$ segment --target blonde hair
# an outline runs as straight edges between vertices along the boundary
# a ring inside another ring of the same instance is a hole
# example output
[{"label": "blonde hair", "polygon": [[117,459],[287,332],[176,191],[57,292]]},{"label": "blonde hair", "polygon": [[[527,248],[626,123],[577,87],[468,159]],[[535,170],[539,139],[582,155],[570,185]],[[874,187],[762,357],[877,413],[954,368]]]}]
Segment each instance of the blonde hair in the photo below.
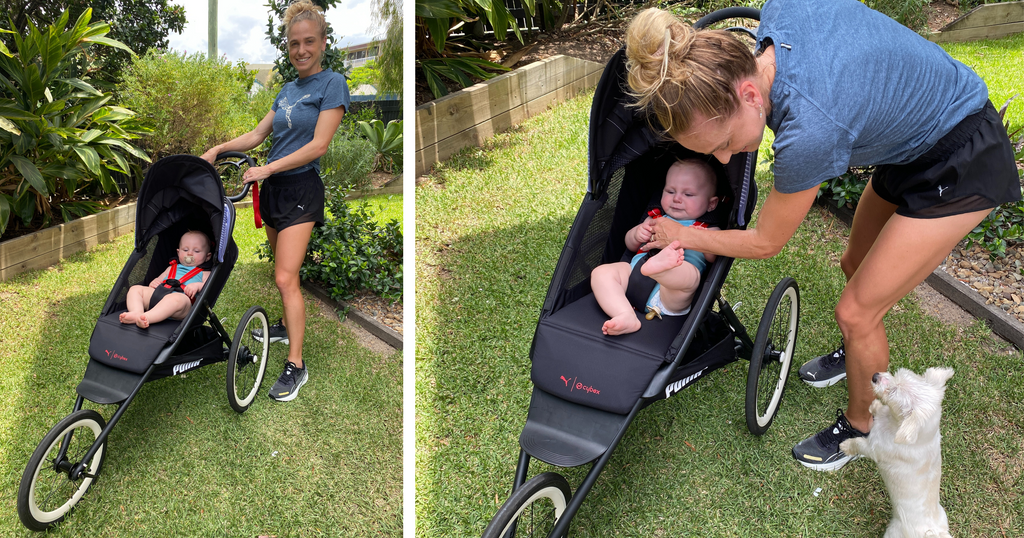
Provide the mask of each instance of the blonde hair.
[{"label": "blonde hair", "polygon": [[653,7],[639,13],[630,24],[626,33],[626,46],[628,83],[636,100],[635,106],[657,118],[665,134],[671,135],[682,134],[691,128],[695,114],[700,114],[709,120],[732,115],[740,105],[735,86],[739,80],[757,74],[757,64],[748,46],[724,30],[695,30],[668,12]]},{"label": "blonde hair", "polygon": [[327,23],[322,9],[308,0],[300,0],[293,3],[286,9],[283,20],[285,31],[285,36],[289,35],[291,24],[305,20],[311,20],[317,25],[321,39],[326,38],[327,32]]}]

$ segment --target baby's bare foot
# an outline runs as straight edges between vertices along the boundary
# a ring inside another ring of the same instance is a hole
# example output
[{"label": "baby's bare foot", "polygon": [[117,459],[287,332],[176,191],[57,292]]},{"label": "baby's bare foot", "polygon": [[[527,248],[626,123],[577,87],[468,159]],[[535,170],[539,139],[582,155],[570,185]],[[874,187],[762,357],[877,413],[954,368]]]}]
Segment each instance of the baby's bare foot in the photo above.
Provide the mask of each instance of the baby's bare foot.
[{"label": "baby's bare foot", "polygon": [[119,319],[121,323],[126,324],[132,324],[136,323],[136,314],[127,311],[120,314]]},{"label": "baby's bare foot", "polygon": [[139,315],[136,321],[136,325],[140,328],[144,329],[148,328],[150,324],[147,315],[144,313]]},{"label": "baby's bare foot", "polygon": [[641,266],[641,274],[648,276],[655,275],[679,266],[684,262],[685,249],[679,248],[679,241],[674,241],[660,252],[649,259]]},{"label": "baby's bare foot", "polygon": [[606,335],[616,335],[627,334],[638,331],[641,327],[641,323],[632,311],[612,318],[604,323],[602,327],[602,333]]}]

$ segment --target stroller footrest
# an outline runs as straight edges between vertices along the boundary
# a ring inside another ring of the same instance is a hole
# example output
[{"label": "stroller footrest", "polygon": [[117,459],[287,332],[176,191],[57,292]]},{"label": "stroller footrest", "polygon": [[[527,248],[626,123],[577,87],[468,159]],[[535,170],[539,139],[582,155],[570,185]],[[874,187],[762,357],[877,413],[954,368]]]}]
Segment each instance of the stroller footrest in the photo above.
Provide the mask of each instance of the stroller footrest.
[{"label": "stroller footrest", "polygon": [[528,417],[520,436],[520,446],[531,456],[547,463],[562,467],[575,467],[595,460],[607,451],[619,434],[629,423],[628,416],[607,412],[561,399],[535,387],[533,391]]},{"label": "stroller footrest", "polygon": [[100,404],[116,404],[127,400],[131,394],[139,388],[145,379],[144,374],[137,374],[105,365],[95,360],[90,360],[83,379],[77,387],[76,392],[81,396],[93,402]]}]

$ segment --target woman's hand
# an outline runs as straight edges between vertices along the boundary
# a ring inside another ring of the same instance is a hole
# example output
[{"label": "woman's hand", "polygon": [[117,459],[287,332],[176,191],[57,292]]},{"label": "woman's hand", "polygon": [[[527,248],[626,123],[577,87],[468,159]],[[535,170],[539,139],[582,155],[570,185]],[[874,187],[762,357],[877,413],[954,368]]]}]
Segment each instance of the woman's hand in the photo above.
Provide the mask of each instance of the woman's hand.
[{"label": "woman's hand", "polygon": [[220,152],[219,147],[215,147],[210,149],[200,157],[208,162],[212,165],[214,164],[216,159]]},{"label": "woman's hand", "polygon": [[274,173],[267,166],[260,167],[252,167],[245,171],[242,178],[244,184],[252,183],[258,181],[262,181]]},{"label": "woman's hand", "polygon": [[[678,223],[668,218],[653,219],[652,228],[652,236],[650,240],[644,247],[647,250],[664,248],[674,241],[681,240],[681,231],[684,227]],[[688,245],[681,245],[685,248],[689,248]]]}]

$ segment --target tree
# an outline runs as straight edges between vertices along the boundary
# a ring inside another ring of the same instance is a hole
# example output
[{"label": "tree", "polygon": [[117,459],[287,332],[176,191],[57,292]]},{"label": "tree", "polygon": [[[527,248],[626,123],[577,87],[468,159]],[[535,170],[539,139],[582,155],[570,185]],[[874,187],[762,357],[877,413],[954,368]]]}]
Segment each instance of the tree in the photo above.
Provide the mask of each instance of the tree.
[{"label": "tree", "polygon": [[354,91],[363,85],[371,85],[378,89],[378,93],[384,93],[379,87],[381,76],[379,67],[376,60],[369,60],[364,65],[351,69],[348,79],[348,84],[350,91]]},{"label": "tree", "polygon": [[383,30],[376,63],[379,77],[375,84],[380,94],[402,94],[403,82],[403,0],[373,0],[373,17],[374,29]]},{"label": "tree", "polygon": [[167,36],[171,32],[182,33],[186,20],[183,6],[171,4],[167,0],[0,0],[0,11],[8,14],[14,25],[11,29],[22,35],[27,35],[30,22],[38,28],[44,28],[55,23],[62,13],[68,12],[73,21],[88,9],[92,8],[92,20],[103,20],[110,25],[109,37],[126,45],[131,51],[106,46],[80,61],[80,68],[91,73],[97,86],[111,86],[120,81],[122,71],[128,67],[132,51],[140,55],[145,54],[150,48],[166,48],[168,44]]},{"label": "tree", "polygon": [[[267,6],[276,16],[276,21],[274,15],[269,16],[266,33],[271,43],[279,52],[279,56],[275,62],[275,69],[285,83],[298,79],[298,74],[288,57],[287,39],[283,22],[284,14],[292,0],[268,0]],[[345,59],[345,52],[336,47],[337,39],[334,34],[332,27],[328,23],[327,32],[327,46],[321,58],[321,67],[325,69],[330,68],[335,72],[347,76],[347,68],[344,63]],[[312,0],[312,2],[320,7],[325,11],[338,4],[340,0]]]}]

